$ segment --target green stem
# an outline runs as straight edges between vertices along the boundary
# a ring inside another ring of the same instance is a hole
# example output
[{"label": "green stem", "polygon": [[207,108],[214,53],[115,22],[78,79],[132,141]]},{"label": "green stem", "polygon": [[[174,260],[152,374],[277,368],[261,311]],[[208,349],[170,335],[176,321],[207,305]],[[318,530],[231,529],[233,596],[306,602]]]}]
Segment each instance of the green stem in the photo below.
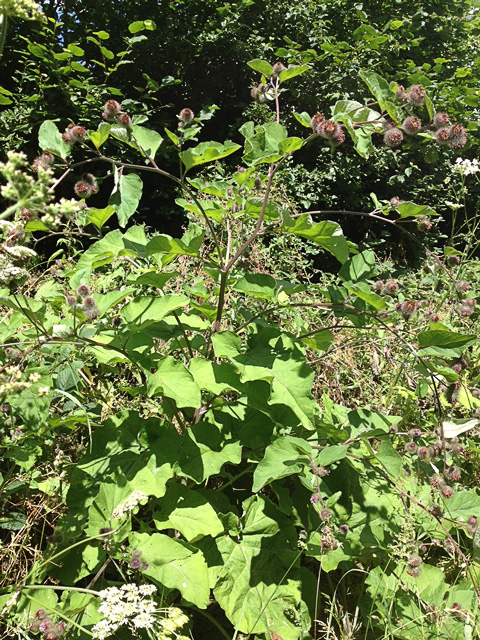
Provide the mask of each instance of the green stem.
[{"label": "green stem", "polygon": [[0,17],[0,58],[2,56],[5,43],[8,24],[8,20],[7,13],[4,11]]}]

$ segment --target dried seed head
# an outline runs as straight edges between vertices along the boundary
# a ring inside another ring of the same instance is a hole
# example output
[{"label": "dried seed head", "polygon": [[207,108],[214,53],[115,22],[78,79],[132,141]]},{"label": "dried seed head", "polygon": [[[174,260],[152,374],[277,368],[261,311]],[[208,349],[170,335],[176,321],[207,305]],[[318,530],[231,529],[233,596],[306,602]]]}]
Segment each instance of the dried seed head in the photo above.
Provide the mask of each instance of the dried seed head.
[{"label": "dried seed head", "polygon": [[468,305],[464,304],[463,305],[459,305],[457,308],[457,313],[458,313],[460,317],[465,317],[463,318],[470,317],[474,312],[474,308]]},{"label": "dried seed head", "polygon": [[403,85],[398,84],[397,87],[396,96],[397,100],[405,101],[407,99],[406,96],[405,90]]},{"label": "dried seed head", "polygon": [[383,130],[386,131],[397,127],[396,123],[392,120],[391,119],[387,119],[383,121]]},{"label": "dried seed head", "polygon": [[411,554],[407,559],[407,564],[412,567],[418,567],[422,565],[423,564],[423,560],[422,559],[419,555],[415,554]]},{"label": "dried seed head", "polygon": [[34,159],[33,164],[32,162],[32,167],[34,171],[38,172],[40,168],[46,169],[50,168],[54,161],[54,156],[48,151],[44,151],[41,155]]},{"label": "dried seed head", "polygon": [[386,146],[390,147],[394,147],[398,146],[402,143],[403,139],[403,132],[399,128],[395,127],[394,128],[387,130],[384,135],[383,139]]},{"label": "dried seed head", "polygon": [[460,262],[460,260],[459,256],[455,255],[450,255],[446,256],[446,263],[449,268],[457,266]]},{"label": "dried seed head", "polygon": [[407,453],[414,454],[417,452],[417,446],[415,442],[411,441],[407,443],[406,443],[404,448]]},{"label": "dried seed head", "polygon": [[447,144],[449,139],[450,133],[448,128],[443,127],[437,130],[434,135],[436,140],[439,144]]},{"label": "dried seed head", "polygon": [[417,450],[417,454],[419,458],[424,459],[429,459],[433,457],[434,452],[432,447],[423,446],[419,446]]},{"label": "dried seed head", "polygon": [[82,284],[77,287],[76,292],[77,295],[82,298],[85,298],[90,295],[91,291],[90,287],[84,284]]},{"label": "dried seed head", "polygon": [[118,123],[122,126],[127,128],[131,126],[132,124],[132,119],[128,114],[124,113],[120,114],[118,114],[116,118]]},{"label": "dried seed head", "polygon": [[373,292],[382,293],[383,293],[385,284],[383,280],[379,280],[377,281],[371,285],[371,289]]},{"label": "dried seed head", "polygon": [[80,142],[84,141],[87,135],[87,132],[84,126],[75,126],[71,128],[70,133],[71,140],[74,142]]},{"label": "dried seed head", "polygon": [[280,73],[286,69],[286,67],[280,62],[276,62],[273,66],[272,71],[272,75],[275,79],[276,78],[280,75]]},{"label": "dried seed head", "polygon": [[456,482],[460,481],[461,477],[461,471],[459,467],[457,466],[451,466],[445,471],[444,476],[445,480],[451,482]]},{"label": "dried seed head", "polygon": [[397,207],[404,202],[404,201],[399,198],[398,196],[395,196],[391,198],[389,202],[391,206],[396,208]]},{"label": "dried seed head", "polygon": [[110,99],[105,103],[104,108],[102,115],[103,118],[108,121],[111,122],[115,121],[116,117],[121,111],[121,104],[114,100]]},{"label": "dried seed head", "polygon": [[425,233],[426,233],[431,230],[432,226],[432,224],[428,216],[420,216],[417,220],[417,227],[420,232]]},{"label": "dried seed head", "polygon": [[323,138],[332,140],[339,136],[340,133],[342,133],[340,124],[338,122],[331,120],[325,120],[319,125],[318,132]]},{"label": "dried seed head", "polygon": [[461,294],[467,292],[470,288],[470,284],[465,280],[458,280],[455,284],[455,289],[458,294]]},{"label": "dried seed head", "polygon": [[415,116],[409,116],[402,122],[402,127],[405,132],[410,135],[415,135],[421,130],[422,126],[421,120]]},{"label": "dried seed head", "polygon": [[430,482],[432,486],[436,489],[440,489],[446,484],[443,478],[438,474],[433,474],[430,478]]},{"label": "dried seed head", "polygon": [[413,106],[418,107],[422,106],[425,101],[425,90],[423,86],[419,85],[413,85],[409,89],[406,95],[407,102]]},{"label": "dried seed head", "polygon": [[449,117],[446,113],[442,112],[437,112],[439,113],[436,113],[433,119],[433,126],[437,129],[438,129],[450,126],[450,121]]},{"label": "dried seed head", "polygon": [[91,194],[91,188],[89,184],[83,181],[78,181],[74,186],[74,191],[77,197],[82,198],[88,198]]},{"label": "dried seed head", "polygon": [[452,497],[454,493],[454,489],[450,486],[448,485],[446,485],[441,488],[441,492],[442,496],[446,499],[448,499]]},{"label": "dried seed head", "polygon": [[396,306],[406,321],[413,315],[417,308],[416,302],[412,301],[405,301],[402,303],[398,303]]},{"label": "dried seed head", "polygon": [[312,117],[310,122],[313,132],[319,134],[320,132],[320,126],[322,122],[324,122],[325,118],[323,114],[319,113],[318,113]]},{"label": "dried seed head", "polygon": [[257,103],[262,104],[267,101],[267,85],[260,83],[259,85],[251,89],[251,96]]},{"label": "dried seed head", "polygon": [[452,125],[449,129],[449,135],[447,143],[449,147],[455,150],[460,149],[464,147],[467,141],[467,136],[466,131],[461,124],[456,123]]},{"label": "dried seed head", "polygon": [[189,108],[185,108],[180,111],[180,112],[178,116],[179,120],[184,124],[189,123],[193,121],[195,116],[193,111]]}]

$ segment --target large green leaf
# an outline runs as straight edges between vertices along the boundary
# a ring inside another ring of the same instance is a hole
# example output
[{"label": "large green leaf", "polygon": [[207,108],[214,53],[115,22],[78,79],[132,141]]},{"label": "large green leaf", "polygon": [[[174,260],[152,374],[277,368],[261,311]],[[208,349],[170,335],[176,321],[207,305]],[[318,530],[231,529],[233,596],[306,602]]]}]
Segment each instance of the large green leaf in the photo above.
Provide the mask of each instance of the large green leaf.
[{"label": "large green leaf", "polygon": [[314,242],[334,255],[342,264],[348,259],[349,255],[348,245],[341,228],[336,222],[324,221],[315,224],[307,213],[295,218],[286,218],[279,230],[289,232],[301,236]]},{"label": "large green leaf", "polygon": [[309,64],[303,64],[301,65],[297,65],[290,67],[286,69],[280,73],[279,78],[280,84],[290,79],[303,74],[310,69]]},{"label": "large green leaf", "polygon": [[159,235],[152,238],[147,245],[146,250],[148,256],[158,253],[177,255],[197,256],[203,241],[204,236],[204,232],[199,225],[191,225],[189,232],[189,237],[186,236],[182,239],[175,239],[168,235],[164,234]]},{"label": "large green leaf", "polygon": [[166,396],[174,400],[179,408],[190,407],[199,408],[201,405],[201,393],[199,388],[193,377],[183,364],[177,361],[171,356],[167,356],[159,362],[157,370],[153,373],[147,373],[147,389],[150,396],[154,395],[161,391]]},{"label": "large green leaf", "polygon": [[427,205],[419,205],[409,201],[400,203],[396,209],[402,218],[410,217],[427,216],[435,216],[437,215],[436,211]]},{"label": "large green leaf", "polygon": [[200,608],[206,608],[209,602],[210,595],[208,569],[202,553],[189,545],[171,537],[158,533],[149,534],[135,532],[130,535],[130,543],[133,549],[141,551],[143,560],[149,565],[143,573],[168,589],[177,589],[185,600]]},{"label": "large green leaf", "polygon": [[244,162],[251,166],[263,163],[269,163],[274,162],[282,158],[286,154],[280,147],[281,143],[287,141],[287,131],[285,127],[275,122],[270,122],[258,126],[252,131],[251,123],[247,123],[241,127],[240,131],[246,138],[245,143]]},{"label": "large green leaf", "polygon": [[241,390],[243,386],[236,370],[230,363],[223,362],[219,363],[197,357],[190,360],[189,370],[200,388],[213,394],[218,395],[230,390],[235,391]]},{"label": "large green leaf", "polygon": [[202,482],[211,476],[218,474],[224,464],[229,463],[236,465],[240,463],[242,455],[242,446],[238,439],[229,435],[227,430],[222,428],[207,417],[205,419],[189,428],[182,439],[182,446],[176,467],[177,474],[186,476],[198,483]]},{"label": "large green leaf", "polygon": [[[215,597],[231,622],[238,631],[249,634],[277,634],[286,640],[296,640],[300,634],[302,625],[298,625],[290,613],[299,609],[301,602],[301,583],[299,577],[299,566],[300,554],[297,549],[295,529],[290,521],[264,496],[258,495],[250,498],[243,503],[244,513],[242,520],[241,536],[238,540],[226,536],[218,539],[217,548],[223,559],[223,565],[218,566],[218,577],[214,592]],[[309,626],[308,621],[304,620],[305,626]]]},{"label": "large green leaf", "polygon": [[270,299],[274,298],[275,294],[276,282],[275,278],[267,274],[257,273],[247,273],[232,286],[232,290],[261,298]]},{"label": "large green leaf", "polygon": [[248,62],[247,61],[247,65],[256,71],[268,78],[272,75],[273,71],[272,65],[266,61],[261,59],[255,59]]},{"label": "large green leaf", "polygon": [[[112,519],[115,508],[123,502],[133,493],[133,489],[119,468],[113,475],[104,482],[101,483],[98,493],[88,511],[88,526],[86,530],[87,535],[92,536],[100,535],[100,530],[106,527],[112,526],[116,529],[125,518],[117,519]],[[127,521],[121,524],[121,528],[117,535],[119,539],[126,537],[130,529],[130,525],[127,518]]]},{"label": "large green leaf", "polygon": [[178,530],[188,541],[192,542],[204,536],[208,535],[215,537],[223,532],[223,526],[214,509],[203,495],[178,483],[179,482],[169,483],[165,497],[160,501],[161,508],[160,512],[154,512],[153,517],[158,530],[173,529]]},{"label": "large green leaf", "polygon": [[111,125],[104,122],[99,125],[98,130],[90,133],[90,139],[98,150],[102,145],[108,138],[110,133]]},{"label": "large green leaf", "polygon": [[221,159],[230,155],[239,149],[241,146],[228,140],[223,144],[211,141],[198,144],[196,147],[190,148],[180,153],[180,157],[187,171],[196,166]]},{"label": "large green leaf", "polygon": [[226,357],[237,367],[241,374],[241,382],[266,380],[270,387],[270,393],[266,395],[260,385],[252,385],[252,393],[249,400],[257,408],[268,408],[268,405],[282,405],[290,408],[304,427],[308,429],[312,428],[313,415],[316,411],[316,405],[311,395],[313,380],[313,373],[306,363],[304,355],[297,343],[290,335],[269,327],[261,328],[249,340],[247,348],[243,353],[238,336],[229,332],[216,333],[211,337],[216,357]]},{"label": "large green leaf", "polygon": [[385,441],[381,443],[376,456],[377,459],[391,476],[395,479],[399,477],[403,468],[403,460],[389,441]]},{"label": "large green leaf", "polygon": [[339,271],[340,278],[345,281],[356,282],[372,277],[376,271],[375,253],[370,250],[366,250],[349,259],[344,263]]},{"label": "large green leaf", "polygon": [[386,308],[387,304],[386,300],[373,292],[368,284],[364,282],[349,283],[345,281],[344,285],[345,289],[370,305],[376,310],[381,310]]},{"label": "large green leaf", "polygon": [[56,155],[65,158],[71,153],[71,145],[67,143],[62,139],[62,135],[53,121],[46,120],[40,126],[38,135],[39,145],[42,150],[47,150]]},{"label": "large green leaf", "polygon": [[418,341],[421,355],[438,355],[446,357],[459,357],[467,347],[478,341],[478,336],[470,334],[462,334],[450,331],[446,329],[441,329],[437,330],[431,330],[422,332],[418,334]]},{"label": "large green leaf", "polygon": [[395,95],[386,80],[373,71],[359,70],[359,76],[366,84],[378,102],[380,110],[386,111],[394,121],[398,123],[402,121],[402,112],[395,104]]},{"label": "large green leaf", "polygon": [[133,138],[139,148],[150,158],[154,158],[157,151],[163,140],[162,136],[156,131],[137,125],[132,125],[131,130]]},{"label": "large green leaf", "polygon": [[186,306],[189,302],[189,297],[182,295],[167,294],[163,296],[144,296],[138,297],[126,304],[121,310],[121,314],[125,321],[131,325],[135,325],[135,330],[138,330],[147,324],[158,322],[173,311]]},{"label": "large green leaf", "polygon": [[108,206],[103,209],[93,209],[88,211],[88,223],[94,224],[100,231],[102,227],[115,212],[114,206]]},{"label": "large green leaf", "polygon": [[116,210],[120,226],[125,227],[129,219],[136,211],[141,198],[143,186],[141,178],[135,173],[125,174],[121,173],[115,167],[115,186],[109,199],[109,205],[113,206]]},{"label": "large green leaf", "polygon": [[257,492],[272,481],[278,479],[295,474],[299,474],[309,463],[309,456],[312,456],[313,450],[307,441],[303,439],[291,436],[285,436],[278,439],[266,448],[264,457],[257,467],[254,473],[252,491]]}]

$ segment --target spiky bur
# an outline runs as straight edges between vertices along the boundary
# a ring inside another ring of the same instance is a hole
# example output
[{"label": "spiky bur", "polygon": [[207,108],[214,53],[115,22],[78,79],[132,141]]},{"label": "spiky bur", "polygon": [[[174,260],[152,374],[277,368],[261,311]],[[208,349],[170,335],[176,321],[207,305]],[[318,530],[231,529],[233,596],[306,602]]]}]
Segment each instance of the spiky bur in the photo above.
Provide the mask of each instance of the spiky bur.
[{"label": "spiky bur", "polygon": [[126,128],[131,127],[132,123],[132,119],[129,115],[125,113],[120,113],[122,114],[117,115],[117,123]]},{"label": "spiky bur", "polygon": [[451,498],[454,494],[454,490],[451,486],[447,485],[444,485],[441,489],[441,493],[444,498],[447,499]]},{"label": "spiky bur", "polygon": [[86,139],[87,135],[87,130],[82,126],[75,125],[71,123],[62,135],[62,139],[66,142],[70,144],[74,144],[76,142],[82,142]]},{"label": "spiky bur", "polygon": [[268,88],[267,85],[260,83],[260,84],[252,88],[250,93],[252,98],[259,104],[263,104],[268,100],[267,92]]},{"label": "spiky bur", "polygon": [[449,268],[452,268],[456,266],[460,263],[460,259],[459,256],[455,255],[450,255],[446,256],[446,263]]},{"label": "spiky bur", "polygon": [[78,198],[85,198],[85,199],[98,192],[98,185],[95,176],[92,175],[94,174],[84,173],[81,180],[77,182],[74,186],[74,191]]},{"label": "spiky bur", "polygon": [[85,298],[91,294],[91,290],[89,286],[84,284],[82,284],[77,287],[76,292],[77,296],[81,297],[82,299]]},{"label": "spiky bur", "polygon": [[121,104],[113,99],[111,99],[106,102],[104,106],[104,110],[101,116],[108,122],[115,122],[117,115],[119,115],[121,111]]},{"label": "spiky bur", "polygon": [[190,123],[194,120],[195,116],[194,112],[189,108],[185,108],[180,111],[180,112],[178,116],[179,120],[179,125],[183,126],[186,124]]},{"label": "spiky bur", "polygon": [[467,522],[466,527],[467,532],[471,535],[474,535],[478,527],[478,520],[477,516],[473,515],[468,518]]},{"label": "spiky bur", "polygon": [[386,146],[391,147],[397,147],[402,143],[404,138],[403,133],[397,126],[392,128],[385,131],[383,139]]},{"label": "spiky bur", "polygon": [[457,307],[458,314],[462,317],[467,317],[471,316],[475,312],[476,302],[474,299],[466,299],[463,303]]},{"label": "spiky bur", "polygon": [[85,317],[92,320],[97,318],[100,312],[94,298],[88,296],[83,299],[82,310]]},{"label": "spiky bur", "polygon": [[333,120],[325,120],[324,114],[318,113],[312,117],[310,122],[313,132],[319,135],[323,138],[329,141],[332,146],[337,146],[341,144],[345,141],[345,135],[340,124]]},{"label": "spiky bur", "polygon": [[461,477],[461,471],[459,467],[455,465],[453,465],[447,469],[444,473],[444,477],[447,482],[456,482],[460,481]]},{"label": "spiky bur", "polygon": [[138,550],[134,550],[131,555],[130,568],[140,571],[146,571],[149,566],[142,558],[142,551]]},{"label": "spiky bur", "polygon": [[461,295],[465,293],[470,289],[470,285],[468,281],[464,280],[457,280],[455,284],[455,289],[457,293]]},{"label": "spiky bur", "polygon": [[413,455],[414,454],[416,454],[418,448],[415,442],[411,441],[407,443],[406,443],[404,447],[405,451],[406,452]]},{"label": "spiky bur", "polygon": [[432,224],[428,216],[420,216],[417,220],[417,227],[420,232],[425,233],[429,232],[432,228]]},{"label": "spiky bur", "polygon": [[420,459],[425,459],[425,460],[433,458],[435,452],[434,451],[433,447],[425,446],[419,446],[417,450],[417,454]]},{"label": "spiky bur", "polygon": [[408,300],[401,303],[397,303],[396,308],[402,315],[405,320],[407,320],[414,314],[417,309],[417,306],[416,302]]},{"label": "spiky bur", "polygon": [[433,125],[435,129],[438,129],[447,127],[451,124],[449,116],[445,113],[443,112],[439,112],[434,115],[433,121]]},{"label": "spiky bur", "polygon": [[425,90],[423,86],[419,85],[412,85],[409,89],[405,94],[405,96],[407,103],[413,106],[418,107],[423,106],[425,99]]},{"label": "spiky bur", "polygon": [[414,116],[407,116],[402,123],[402,127],[405,133],[412,135],[416,135],[422,128],[422,122],[418,117]]},{"label": "spiky bur", "polygon": [[325,121],[325,117],[322,113],[317,113],[312,117],[310,122],[313,132],[317,134],[320,134],[320,125]]},{"label": "spiky bur", "polygon": [[460,149],[464,147],[467,141],[467,136],[466,131],[462,125],[458,123],[452,125],[449,129],[449,136],[447,142],[448,146],[453,149],[456,150]]},{"label": "spiky bur", "polygon": [[44,151],[41,155],[35,158],[32,164],[32,168],[37,174],[40,168],[46,170],[50,169],[53,164],[54,160],[54,156],[48,151]]},{"label": "spiky bur", "polygon": [[275,79],[276,78],[280,75],[280,73],[286,69],[285,65],[282,63],[278,61],[273,66],[272,71],[272,75]]},{"label": "spiky bur", "polygon": [[423,560],[419,555],[415,554],[411,554],[407,559],[407,573],[411,576],[416,578],[420,576],[422,568]]}]

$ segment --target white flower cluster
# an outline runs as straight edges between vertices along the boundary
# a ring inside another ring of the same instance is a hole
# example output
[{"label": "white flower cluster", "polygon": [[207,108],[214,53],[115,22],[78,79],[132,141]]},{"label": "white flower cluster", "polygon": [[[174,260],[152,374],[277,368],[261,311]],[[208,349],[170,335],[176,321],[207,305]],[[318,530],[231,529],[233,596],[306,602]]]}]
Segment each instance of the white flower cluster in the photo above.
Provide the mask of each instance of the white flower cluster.
[{"label": "white flower cluster", "polygon": [[112,514],[112,519],[118,519],[123,517],[133,510],[138,504],[145,504],[148,500],[148,496],[143,491],[135,490],[128,498],[117,506],[114,510]]},{"label": "white flower cluster", "polygon": [[177,640],[190,640],[185,636],[181,635],[176,631],[188,623],[188,618],[179,608],[171,607],[157,609],[156,603],[151,599],[144,597],[153,595],[157,588],[153,585],[138,585],[130,583],[122,585],[120,588],[110,587],[99,592],[102,602],[98,610],[104,617],[91,630],[93,638],[100,640],[104,640],[117,631],[120,626],[127,625],[133,635],[136,629],[150,629],[155,628],[157,640],[171,640],[172,636]]},{"label": "white flower cluster", "polygon": [[456,203],[449,201],[445,201],[445,205],[454,210],[462,208],[463,206],[462,204]]},{"label": "white flower cluster", "polygon": [[43,15],[37,2],[30,0],[0,0],[0,12],[5,14],[9,17],[17,17],[23,19],[42,19]]},{"label": "white flower cluster", "polygon": [[[17,395],[26,389],[30,389],[32,385],[38,383],[41,377],[37,371],[30,374],[28,380],[23,380],[23,371],[17,366],[13,365],[5,368],[4,372],[0,377],[0,400],[2,401],[10,395]],[[8,348],[4,350],[7,357],[11,359],[20,359],[21,353],[17,348]],[[44,396],[49,394],[50,390],[50,386],[39,386],[36,390],[37,396]]]},{"label": "white flower cluster", "polygon": [[121,588],[111,587],[99,592],[102,602],[98,610],[105,617],[92,628],[93,637],[102,640],[110,636],[122,625],[126,624],[135,628],[151,628],[155,621],[154,614],[158,613],[154,600],[144,598],[144,596],[152,595],[157,589],[154,585],[123,584]]},{"label": "white flower cluster", "polygon": [[457,158],[455,165],[453,166],[453,170],[465,176],[469,175],[474,174],[480,171],[480,167],[477,159],[470,161],[469,159],[465,159]]}]

